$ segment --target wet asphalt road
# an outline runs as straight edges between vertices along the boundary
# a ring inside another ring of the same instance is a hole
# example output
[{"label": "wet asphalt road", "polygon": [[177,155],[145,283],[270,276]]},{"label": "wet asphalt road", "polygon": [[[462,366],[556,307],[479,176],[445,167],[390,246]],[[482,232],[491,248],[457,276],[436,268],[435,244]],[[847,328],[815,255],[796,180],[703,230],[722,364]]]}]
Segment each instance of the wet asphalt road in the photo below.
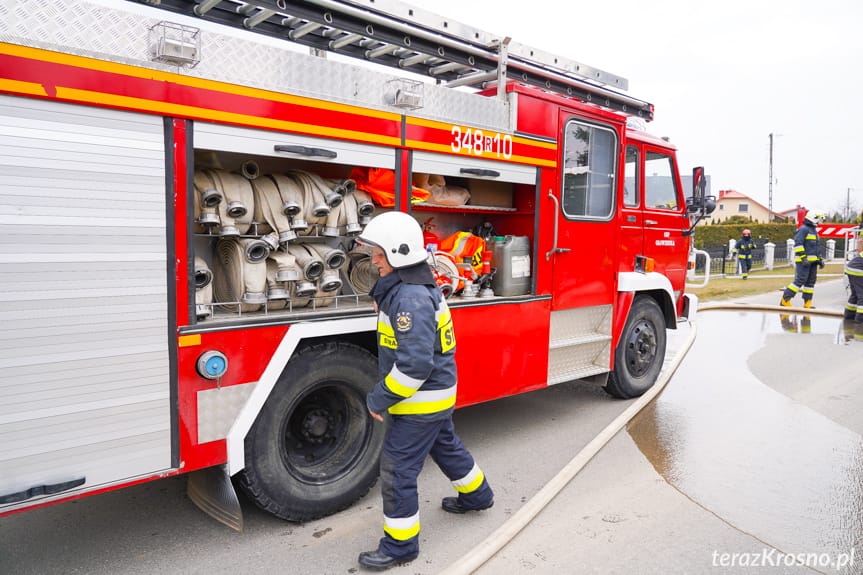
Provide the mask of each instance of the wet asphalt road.
[{"label": "wet asphalt road", "polygon": [[[863,573],[863,480],[863,396],[859,393],[863,370],[863,343],[844,333],[839,319],[805,316],[714,311],[699,317],[697,342],[663,394],[609,444],[513,542],[482,567],[479,573]],[[237,535],[202,514],[186,499],[184,478],[172,478],[0,519],[0,574],[101,573],[355,573],[357,552],[374,546],[380,531],[380,501],[377,487],[358,504],[337,516],[301,525],[282,523],[243,501],[247,531]],[[437,573],[467,553],[507,519],[627,405],[586,384],[573,383],[458,411],[455,425],[496,489],[496,505],[486,513],[454,517],[441,512],[438,501],[451,490],[431,462],[421,476],[422,554],[418,560],[391,573]],[[842,308],[844,293],[840,282],[819,283],[819,307]],[[814,561],[832,560],[832,566],[788,566],[780,554],[809,553]],[[779,294],[747,299],[775,304]],[[755,558],[780,565],[752,566]],[[856,560],[839,571],[836,564]]]}]

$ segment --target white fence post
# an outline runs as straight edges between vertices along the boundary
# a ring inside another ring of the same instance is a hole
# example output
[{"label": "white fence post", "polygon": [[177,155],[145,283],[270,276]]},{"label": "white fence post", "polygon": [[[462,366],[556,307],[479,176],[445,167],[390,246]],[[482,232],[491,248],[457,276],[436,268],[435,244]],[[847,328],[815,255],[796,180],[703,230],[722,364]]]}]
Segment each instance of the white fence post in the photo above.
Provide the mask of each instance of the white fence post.
[{"label": "white fence post", "polygon": [[787,255],[787,259],[788,265],[793,266],[795,265],[794,258],[794,239],[787,239],[786,242]]},{"label": "white fence post", "polygon": [[775,244],[769,241],[764,244],[764,261],[765,269],[769,271],[773,270],[774,266],[775,248]]},{"label": "white fence post", "polygon": [[825,261],[830,261],[834,259],[835,255],[835,247],[836,243],[835,239],[828,239],[826,242],[826,248]]}]

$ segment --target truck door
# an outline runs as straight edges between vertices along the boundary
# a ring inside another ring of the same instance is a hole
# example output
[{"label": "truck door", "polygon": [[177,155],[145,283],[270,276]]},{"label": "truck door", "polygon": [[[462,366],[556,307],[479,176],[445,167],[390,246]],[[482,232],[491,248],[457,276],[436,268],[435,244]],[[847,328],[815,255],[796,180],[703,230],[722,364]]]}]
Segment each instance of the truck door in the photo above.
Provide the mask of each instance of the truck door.
[{"label": "truck door", "polygon": [[172,418],[169,312],[169,282],[174,282],[166,232],[165,139],[162,117],[0,95],[0,311],[0,492],[0,513],[150,475],[172,468]]},{"label": "truck door", "polygon": [[614,216],[615,208],[616,174],[619,140],[617,131],[611,126],[586,121],[562,113],[560,122],[563,134],[562,167],[559,187],[547,201],[558,202],[556,252],[548,255],[553,258],[553,309],[562,309],[610,304],[613,300],[617,233]]},{"label": "truck door", "polygon": [[644,254],[643,248],[644,240],[644,217],[642,209],[642,186],[643,179],[641,161],[642,154],[640,148],[634,143],[629,143],[626,147],[624,158],[624,177],[622,203],[621,208],[619,250],[619,271],[624,272],[634,271],[636,256]]},{"label": "truck door", "polygon": [[688,244],[683,234],[689,227],[689,222],[686,212],[674,156],[670,150],[647,145],[644,149],[644,191],[643,206],[644,228],[644,255],[654,259],[655,271],[667,276],[675,290],[681,289],[685,280]]}]

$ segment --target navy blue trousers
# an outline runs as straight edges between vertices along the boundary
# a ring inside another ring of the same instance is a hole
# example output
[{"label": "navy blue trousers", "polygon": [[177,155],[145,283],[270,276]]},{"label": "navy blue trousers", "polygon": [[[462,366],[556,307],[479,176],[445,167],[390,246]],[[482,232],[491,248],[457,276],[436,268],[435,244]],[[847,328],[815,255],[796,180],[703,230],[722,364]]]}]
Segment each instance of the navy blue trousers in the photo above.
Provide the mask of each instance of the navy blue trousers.
[{"label": "navy blue trousers", "polygon": [[381,461],[381,482],[384,517],[384,535],[379,544],[379,551],[392,557],[401,558],[415,555],[419,549],[419,516],[417,480],[428,454],[456,488],[460,502],[468,508],[486,507],[493,499],[493,493],[486,479],[455,432],[451,416],[435,421],[427,421],[409,416],[392,416],[385,440]]},{"label": "navy blue trousers", "polygon": [[799,292],[802,292],[803,302],[808,301],[813,299],[814,293],[814,289],[817,279],[817,273],[818,267],[817,263],[813,262],[808,264],[800,263],[796,263],[795,274],[795,278],[792,283],[787,286],[783,293],[783,299],[790,300]]}]

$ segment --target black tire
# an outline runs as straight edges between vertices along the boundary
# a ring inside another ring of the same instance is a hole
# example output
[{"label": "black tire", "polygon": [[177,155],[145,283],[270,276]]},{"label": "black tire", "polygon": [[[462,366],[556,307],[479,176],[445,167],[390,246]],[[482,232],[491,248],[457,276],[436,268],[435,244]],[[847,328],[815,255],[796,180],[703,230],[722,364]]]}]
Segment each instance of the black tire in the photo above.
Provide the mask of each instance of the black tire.
[{"label": "black tire", "polygon": [[360,347],[345,343],[324,343],[302,349],[288,363],[245,440],[245,469],[239,476],[240,486],[259,507],[283,519],[301,522],[323,517],[344,509],[365,495],[377,480],[385,427],[370,418],[364,397],[377,381],[377,361],[374,355]]},{"label": "black tire", "polygon": [[653,386],[657,379],[664,361],[666,348],[666,325],[664,316],[656,301],[648,296],[636,296],[632,306],[615,352],[614,369],[609,375],[605,390],[612,396],[623,399],[627,399],[640,396]]}]

